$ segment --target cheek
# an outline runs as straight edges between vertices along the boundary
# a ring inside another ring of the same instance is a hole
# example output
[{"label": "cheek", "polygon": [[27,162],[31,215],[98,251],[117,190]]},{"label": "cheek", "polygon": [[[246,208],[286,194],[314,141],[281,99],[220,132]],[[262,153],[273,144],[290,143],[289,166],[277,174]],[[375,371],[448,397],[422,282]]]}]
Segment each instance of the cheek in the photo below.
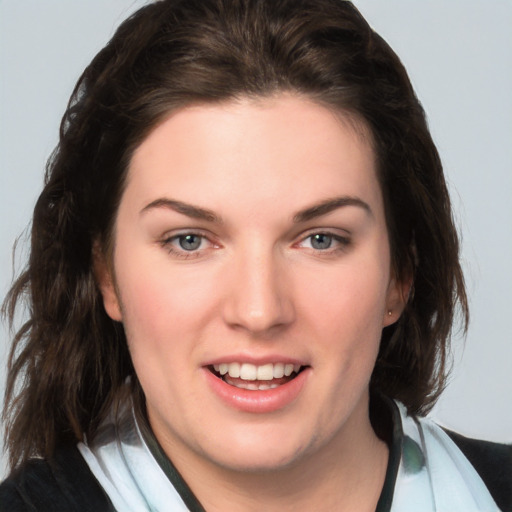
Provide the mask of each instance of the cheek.
[{"label": "cheek", "polygon": [[319,320],[323,319],[325,324],[336,326],[341,326],[345,328],[375,325],[379,331],[382,326],[382,315],[386,302],[386,294],[388,282],[387,273],[377,266],[364,265],[364,264],[348,265],[329,271],[321,279],[318,274],[311,276],[311,281],[314,285],[308,284],[304,286],[302,292],[304,305],[303,309],[312,312]]},{"label": "cheek", "polygon": [[189,332],[206,324],[205,319],[215,308],[215,298],[218,291],[215,283],[220,281],[210,272],[206,272],[198,268],[196,272],[186,272],[180,268],[171,268],[165,254],[143,253],[139,255],[132,252],[129,263],[123,266],[123,261],[120,257],[116,275],[118,284],[124,323],[131,347],[142,338],[145,344],[171,343],[179,340]]},{"label": "cheek", "polygon": [[123,312],[124,326],[131,358],[140,382],[150,402],[157,402],[164,399],[161,392],[162,388],[173,389],[173,382],[178,382],[187,375],[189,368],[184,362],[192,359],[194,347],[190,342],[197,330],[198,315],[193,316],[191,304],[198,304],[191,297],[189,289],[182,290],[177,282],[153,270],[141,272],[125,280],[120,290]]},{"label": "cheek", "polygon": [[320,364],[325,365],[338,376],[340,382],[346,382],[346,378],[351,374],[351,380],[366,381],[372,372],[379,348],[382,330],[382,321],[385,309],[388,280],[388,272],[376,259],[372,259],[348,265],[344,265],[332,270],[321,279],[311,280],[316,286],[305,286],[303,291],[302,312],[308,320],[309,327],[313,330],[311,337],[318,341],[325,357],[319,358]]}]

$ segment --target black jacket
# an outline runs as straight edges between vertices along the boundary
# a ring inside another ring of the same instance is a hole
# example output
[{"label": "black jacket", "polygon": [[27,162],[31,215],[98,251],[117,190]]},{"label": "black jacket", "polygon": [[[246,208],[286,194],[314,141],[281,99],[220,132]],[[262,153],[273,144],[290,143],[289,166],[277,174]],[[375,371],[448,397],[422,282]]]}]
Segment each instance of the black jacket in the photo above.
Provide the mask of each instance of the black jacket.
[{"label": "black jacket", "polygon": [[[76,446],[63,446],[57,450],[54,457],[48,461],[37,459],[32,460],[19,469],[0,485],[0,512],[111,512],[115,510],[105,493],[90,471]],[[512,512],[512,445],[473,440],[451,432],[447,432],[479,473],[499,507],[506,512]]]}]

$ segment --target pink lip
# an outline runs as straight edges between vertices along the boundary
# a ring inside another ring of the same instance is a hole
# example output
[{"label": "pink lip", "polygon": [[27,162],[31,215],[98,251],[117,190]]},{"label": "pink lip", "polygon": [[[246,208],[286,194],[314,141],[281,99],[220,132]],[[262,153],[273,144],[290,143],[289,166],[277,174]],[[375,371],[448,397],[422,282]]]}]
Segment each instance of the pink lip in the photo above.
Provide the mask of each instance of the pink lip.
[{"label": "pink lip", "polygon": [[234,355],[232,356],[225,356],[207,361],[203,366],[211,366],[218,364],[226,363],[228,364],[236,362],[253,364],[258,366],[270,363],[276,364],[276,363],[300,365],[303,366],[308,366],[305,362],[297,359],[280,356],[271,356],[267,355],[264,357],[259,357],[244,355]]},{"label": "pink lip", "polygon": [[[230,407],[244,412],[264,414],[276,411],[282,409],[296,400],[304,386],[311,372],[311,368],[307,367],[294,378],[286,383],[273,389],[263,390],[251,390],[241,389],[230,385],[212,373],[207,367],[203,367],[203,372],[210,388],[217,397]],[[226,362],[225,358],[222,362]]]}]

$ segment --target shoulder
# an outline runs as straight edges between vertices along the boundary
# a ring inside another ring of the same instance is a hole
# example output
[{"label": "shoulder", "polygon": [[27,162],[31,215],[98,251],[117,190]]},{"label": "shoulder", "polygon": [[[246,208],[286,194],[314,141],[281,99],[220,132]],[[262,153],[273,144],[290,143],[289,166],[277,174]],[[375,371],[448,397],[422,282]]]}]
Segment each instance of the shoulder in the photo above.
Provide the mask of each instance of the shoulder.
[{"label": "shoulder", "polygon": [[395,401],[393,428],[399,429],[400,463],[393,502],[405,503],[410,507],[410,496],[417,496],[426,490],[434,504],[444,504],[443,510],[499,510],[512,512],[512,445],[475,440],[444,429],[428,418],[408,414],[404,405]]},{"label": "shoulder", "polygon": [[92,474],[76,447],[71,445],[58,448],[52,460],[32,459],[16,470],[0,485],[0,512],[22,512],[29,511],[80,512],[84,511],[97,512],[110,512],[114,510],[113,506]]},{"label": "shoulder", "polygon": [[475,469],[486,485],[499,507],[503,510],[512,510],[512,444],[505,444],[467,438],[457,433],[444,429]]}]

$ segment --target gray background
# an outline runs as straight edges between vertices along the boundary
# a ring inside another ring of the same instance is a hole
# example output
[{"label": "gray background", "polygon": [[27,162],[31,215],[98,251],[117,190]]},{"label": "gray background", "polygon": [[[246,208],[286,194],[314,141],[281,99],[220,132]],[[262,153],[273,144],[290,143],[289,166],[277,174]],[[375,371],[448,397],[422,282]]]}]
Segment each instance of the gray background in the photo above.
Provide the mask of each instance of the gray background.
[{"label": "gray background", "polygon": [[[442,155],[463,240],[463,260],[471,304],[472,320],[466,343],[459,338],[454,341],[455,365],[450,385],[431,415],[439,422],[470,436],[512,442],[512,331],[512,30],[512,0],[355,0],[355,4],[398,53],[408,69],[419,97],[426,109],[434,138]],[[83,69],[128,14],[145,2],[141,0],[0,0],[0,295],[5,296],[12,277],[12,243],[29,223],[32,209],[41,187],[44,164],[57,141],[58,125],[74,83]],[[0,329],[0,393],[5,379],[5,359],[10,337],[3,325]],[[22,249],[16,263],[18,270],[25,254]],[[5,471],[0,457],[0,476]]]}]

